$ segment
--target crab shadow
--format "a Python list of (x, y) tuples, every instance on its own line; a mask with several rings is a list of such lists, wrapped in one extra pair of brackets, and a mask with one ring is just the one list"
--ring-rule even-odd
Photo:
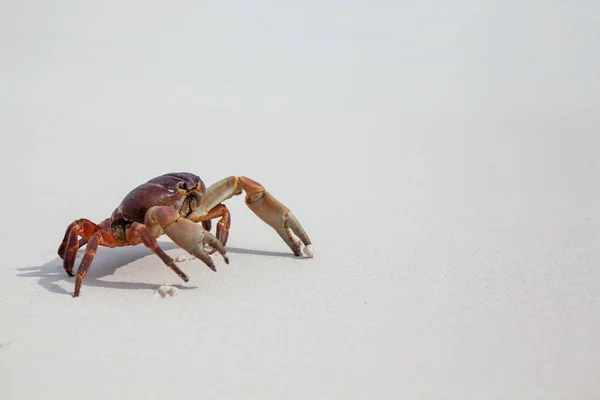
[[(84, 286), (91, 286), (114, 289), (139, 290), (155, 290), (161, 285), (141, 282), (129, 282), (107, 281), (101, 278), (113, 275), (117, 269), (147, 256), (154, 256), (152, 251), (142, 246), (124, 247), (112, 249), (99, 248), (94, 261), (94, 265), (90, 269), (84, 281)], [(57, 257), (52, 260), (38, 266), (19, 268), (19, 277), (38, 279), (38, 284), (49, 291), (58, 294), (72, 294), (74, 278), (67, 275), (63, 268), (62, 259)], [(291, 253), (275, 252), (227, 247), (227, 253), (280, 257), (294, 257)], [(166, 251), (180, 248), (172, 242), (160, 242), (161, 248)], [(181, 284), (171, 285), (183, 290), (196, 289), (196, 286), (185, 286)], [(81, 259), (84, 250), (80, 250), (76, 262), (76, 267)]]

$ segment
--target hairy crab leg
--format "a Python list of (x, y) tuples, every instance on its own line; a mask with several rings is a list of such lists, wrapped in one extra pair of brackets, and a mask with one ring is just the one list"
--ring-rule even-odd
[(164, 251), (158, 244), (156, 239), (144, 224), (134, 222), (128, 232), (128, 240), (131, 245), (135, 245), (142, 243), (151, 250), (170, 268), (185, 282), (189, 281), (187, 275), (176, 265), (174, 260), (168, 255)]
[[(309, 257), (313, 257), (313, 252), (311, 240), (299, 222), (288, 208), (276, 199), (259, 183), (247, 177), (240, 177), (232, 176), (215, 183), (207, 188), (204, 198), (199, 208), (190, 214), (187, 218), (193, 221), (203, 221), (214, 207), (222, 202), (245, 191), (246, 193), (245, 201), (248, 207), (262, 220), (274, 229), (290, 248), (295, 256), (301, 256), (302, 244), (304, 244), (304, 253)], [(299, 237), (299, 241), (295, 236)]]
[(153, 235), (158, 234), (161, 230), (179, 246), (188, 252), (201, 260), (210, 268), (216, 272), (216, 268), (212, 259), (208, 253), (204, 250), (204, 245), (207, 244), (217, 250), (223, 257), (226, 263), (229, 263), (225, 248), (219, 240), (201, 226), (185, 218), (181, 217), (178, 211), (168, 206), (155, 206), (148, 210), (145, 217), (145, 224)]
[(102, 230), (98, 230), (89, 238), (83, 258), (77, 270), (75, 286), (73, 297), (78, 297), (80, 292), (83, 280), (87, 274), (87, 273), (96, 253), (98, 246), (101, 245), (112, 248), (116, 247), (116, 242), (114, 237), (109, 232)]

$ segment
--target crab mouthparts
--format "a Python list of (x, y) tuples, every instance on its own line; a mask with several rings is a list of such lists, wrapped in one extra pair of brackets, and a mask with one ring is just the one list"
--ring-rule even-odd
[(185, 218), (200, 206), (201, 201), (201, 197), (196, 193), (190, 193), (185, 199), (181, 207), (180, 211), (180, 215)]

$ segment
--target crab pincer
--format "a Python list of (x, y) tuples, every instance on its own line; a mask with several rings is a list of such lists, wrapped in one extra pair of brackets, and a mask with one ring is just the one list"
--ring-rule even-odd
[[(204, 223), (205, 219), (211, 217), (210, 212), (220, 206), (223, 201), (245, 192), (245, 203), (259, 218), (272, 227), (290, 248), (296, 257), (300, 257), (303, 251), (308, 258), (314, 257), (314, 253), (311, 240), (306, 232), (289, 208), (279, 201), (259, 183), (249, 178), (242, 176), (232, 176), (215, 183), (206, 189), (206, 193), (201, 206), (191, 213), (187, 218), (195, 221)], [(226, 227), (231, 223), (227, 212), (226, 217)], [(225, 242), (228, 237), (224, 235)], [(220, 236), (218, 230), (216, 236)]]
[(170, 207), (164, 206), (156, 206), (149, 209), (145, 218), (145, 225), (151, 230), (159, 225), (166, 235), (179, 246), (205, 263), (211, 270), (216, 271), (216, 268), (212, 259), (208, 253), (204, 250), (205, 244), (210, 246), (221, 254), (228, 265), (229, 261), (224, 245), (213, 235), (209, 231), (205, 230), (202, 226), (180, 216), (179, 212)]
[(284, 204), (280, 202), (272, 195), (259, 183), (249, 178), (243, 177), (238, 178), (247, 194), (245, 200), (248, 207), (262, 220), (273, 228), (290, 248), (296, 256), (300, 256), (302, 249), (307, 257), (313, 257), (313, 253), (312, 242), (299, 222), (293, 214)]

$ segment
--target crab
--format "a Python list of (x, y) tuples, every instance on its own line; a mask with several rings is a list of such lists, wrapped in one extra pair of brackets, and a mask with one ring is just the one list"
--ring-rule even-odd
[[(260, 183), (243, 176), (232, 176), (221, 180), (207, 188), (199, 176), (185, 172), (177, 172), (158, 176), (140, 185), (128, 193), (110, 217), (98, 224), (84, 218), (76, 220), (69, 224), (57, 253), (63, 261), (63, 267), (69, 276), (76, 276), (73, 296), (78, 298), (83, 283), (98, 247), (103, 246), (111, 248), (143, 244), (150, 249), (186, 283), (190, 279), (176, 264), (174, 260), (162, 250), (156, 239), (165, 233), (177, 245), (202, 261), (212, 270), (217, 271), (211, 255), (216, 251), (229, 263), (225, 247), (227, 242), (231, 220), (230, 214), (223, 201), (245, 192), (245, 203), (258, 217), (273, 228), (290, 248), (296, 257), (302, 256), (302, 251), (308, 257), (314, 257), (311, 240), (297, 219), (287, 207), (272, 196)], [(75, 275), (73, 269), (78, 249), (86, 244), (85, 252)], [(214, 236), (210, 231), (213, 219), (219, 218)]]

